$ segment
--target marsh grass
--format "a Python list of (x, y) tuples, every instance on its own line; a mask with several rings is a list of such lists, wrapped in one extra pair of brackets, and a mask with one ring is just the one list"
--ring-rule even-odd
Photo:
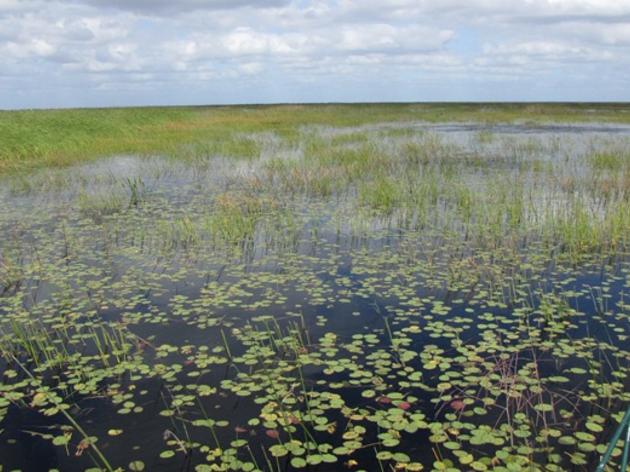
[(2, 355), (8, 361), (20, 359), (28, 366), (33, 366), (35, 371), (65, 367), (77, 360), (77, 354), (87, 363), (95, 359), (105, 368), (124, 362), (133, 345), (130, 335), (121, 327), (103, 325), (85, 328), (73, 326), (69, 324), (48, 326), (37, 320), (29, 320), (25, 322), (18, 322), (12, 320), (7, 323), (3, 323), (0, 327), (0, 337), (2, 341)]
[(213, 238), (228, 242), (235, 242), (249, 240), (253, 237), (258, 223), (261, 217), (264, 213), (273, 211), (275, 207), (275, 203), (273, 199), (262, 197), (234, 194), (228, 192), (217, 196), (214, 206), (214, 212), (205, 222), (207, 229)]
[(127, 208), (127, 202), (122, 194), (111, 192), (103, 192), (94, 194), (85, 192), (80, 194), (77, 200), (79, 211), (84, 215), (91, 218), (97, 223), (101, 223), (104, 218), (120, 212)]
[(0, 294), (5, 294), (10, 293), (11, 290), (15, 290), (23, 279), (24, 274), (23, 271), (22, 257), (14, 251), (5, 250), (0, 253)]
[(404, 198), (402, 194), (406, 191), (397, 183), (389, 179), (383, 178), (376, 181), (362, 183), (359, 188), (359, 201), (363, 204), (378, 210), (381, 210), (387, 213), (392, 211), (399, 206)]
[(411, 121), (443, 122), (448, 121), (493, 123), (523, 121), (538, 123), (595, 121), (602, 122), (630, 122), (627, 114), (619, 113), (626, 105), (548, 104), (539, 106), (510, 104), (365, 104), (361, 105), (297, 105), (178, 108), (79, 109), (75, 110), (0, 111), (0, 134), (3, 144), (0, 154), (0, 173), (15, 173), (36, 168), (65, 166), (98, 157), (119, 154), (172, 155), (184, 157), (208, 155), (249, 157), (258, 153), (261, 145), (255, 140), (243, 138), (243, 133), (272, 131), (288, 139), (293, 139), (302, 127), (315, 125), (336, 126), (354, 126), (373, 123)]
[(630, 165), (630, 154), (623, 150), (617, 151), (608, 151), (596, 152), (588, 157), (589, 163), (595, 171), (620, 172), (623, 169), (627, 169)]

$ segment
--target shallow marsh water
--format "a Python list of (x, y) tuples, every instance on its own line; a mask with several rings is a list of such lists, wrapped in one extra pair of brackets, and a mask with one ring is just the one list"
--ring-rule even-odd
[(346, 128), (306, 127), (290, 142), (267, 132), (247, 137), (263, 143), (260, 155), (239, 159), (211, 155), (183, 160), (121, 156), (63, 170), (48, 170), (2, 183), (0, 213), (0, 320), (3, 377), (0, 386), (0, 464), (7, 470), (238, 470), (592, 470), (628, 404), (630, 260), (628, 250), (630, 222), (630, 127), (613, 125), (505, 125), (400, 123)]

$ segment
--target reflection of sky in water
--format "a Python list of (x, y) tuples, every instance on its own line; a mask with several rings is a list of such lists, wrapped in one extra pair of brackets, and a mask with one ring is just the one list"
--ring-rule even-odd
[[(236, 178), (260, 175), (260, 168), (270, 159), (298, 159), (307, 157), (301, 147), (286, 147), (278, 136), (268, 133), (243, 136), (261, 144), (260, 156), (252, 160), (210, 156), (181, 161), (163, 157), (114, 156), (67, 168), (38, 171), (27, 177), (12, 177), (0, 183), (0, 195), (5, 202), (20, 206), (24, 200), (33, 201), (38, 205), (54, 205), (81, 192), (93, 193), (120, 189), (126, 179), (142, 178), (147, 186), (164, 186), (159, 191), (182, 190), (180, 186), (196, 182), (199, 186), (197, 190), (204, 192), (220, 189)], [(525, 160), (533, 159), (552, 162), (569, 156), (577, 168), (581, 165), (579, 158), (597, 149), (627, 149), (630, 144), (630, 126), (601, 124), (572, 125), (503, 125), (473, 124), (387, 123), (383, 124), (338, 128), (311, 126), (302, 129), (303, 137), (313, 135), (324, 139), (357, 134), (357, 146), (365, 142), (376, 145), (385, 152), (395, 152), (402, 143), (415, 143), (422, 145), (434, 137), (432, 144), (451, 146), (465, 158), (470, 155), (481, 154), (483, 159), (493, 159), (494, 154), (513, 154)], [(28, 196), (20, 195), (20, 179), (30, 180)], [(55, 192), (55, 199), (49, 199), (45, 191)], [(389, 134), (393, 131), (405, 131), (403, 135)], [(44, 196), (37, 190), (44, 189)]]
[[(302, 137), (315, 136), (322, 141), (333, 140), (331, 145), (357, 147), (366, 144), (376, 146), (380, 154), (397, 156), (406, 145), (412, 144), (448, 154), (448, 160), (457, 163), (455, 183), (471, 191), (472, 198), (483, 198), (496, 189), (490, 188), (497, 183), (522, 187), (524, 200), (523, 217), (534, 224), (548, 215), (563, 215), (575, 197), (570, 189), (580, 185), (580, 179), (592, 172), (585, 156), (597, 151), (630, 149), (630, 126), (602, 124), (554, 125), (447, 123), (413, 123), (388, 123), (341, 128), (311, 126), (302, 128)], [(12, 177), (0, 182), (0, 227), (8, 231), (18, 225), (43, 224), (54, 214), (56, 218), (75, 217), (77, 204), (83, 196), (128, 199), (132, 182), (141, 181), (148, 199), (154, 201), (157, 213), (167, 207), (174, 219), (178, 214), (177, 209), (196, 208), (197, 213), (208, 208), (216, 195), (229, 191), (249, 190), (249, 182), (267, 178), (266, 165), (269, 160), (309, 160), (302, 145), (285, 145), (281, 138), (270, 132), (243, 136), (261, 144), (260, 157), (250, 159), (240, 159), (220, 156), (184, 159), (161, 157), (114, 156), (67, 168), (37, 171), (31, 176)], [(383, 244), (381, 238), (397, 226), (408, 227), (417, 224), (419, 216), (413, 209), (393, 209), (390, 214), (378, 216), (356, 206), (356, 188), (334, 189), (334, 196), (316, 201), (293, 196), (287, 203), (297, 214), (307, 214), (303, 233), (317, 231), (331, 240), (341, 238), (351, 245), (358, 240), (362, 244)], [(431, 211), (433, 223), (453, 221), (441, 201)], [(269, 243), (269, 236), (257, 230), (254, 241), (254, 255), (261, 256), (265, 253), (263, 242)], [(581, 204), (596, 216), (605, 210), (595, 199), (581, 198)], [(302, 237), (294, 249), (308, 251), (308, 238)], [(349, 137), (346, 144), (333, 141), (339, 136)], [(559, 182), (573, 183), (564, 190)]]

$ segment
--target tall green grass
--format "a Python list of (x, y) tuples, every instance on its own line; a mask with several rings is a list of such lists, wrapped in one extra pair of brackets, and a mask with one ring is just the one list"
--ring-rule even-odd
[(423, 121), (433, 122), (450, 121), (505, 122), (524, 121), (533, 123), (550, 122), (585, 122), (590, 121), (630, 123), (629, 106), (624, 104), (428, 104), (349, 104), (345, 105), (293, 105), (261, 106), (141, 108), (48, 110), (0, 111), (0, 174), (51, 166), (64, 166), (101, 156), (130, 153), (139, 154), (162, 154), (182, 156), (203, 155), (250, 156), (259, 147), (256, 143), (243, 137), (242, 133), (274, 131), (287, 139), (296, 138), (301, 128), (309, 125), (348, 126), (382, 122)]

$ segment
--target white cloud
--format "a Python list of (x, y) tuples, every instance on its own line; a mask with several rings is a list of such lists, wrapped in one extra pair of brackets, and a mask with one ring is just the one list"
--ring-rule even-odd
[(484, 48), (484, 52), (487, 56), (500, 57), (525, 57), (532, 61), (537, 60), (552, 61), (561, 63), (571, 60), (576, 60), (595, 61), (612, 59), (613, 55), (607, 51), (599, 51), (594, 48), (549, 41), (531, 41), (527, 42), (487, 45)]
[(294, 53), (306, 46), (307, 37), (300, 34), (273, 34), (256, 31), (250, 28), (237, 28), (237, 29), (219, 38), (220, 45), (228, 54), (237, 56), (244, 55), (268, 54), (275, 55), (281, 55)]
[[(285, 99), (329, 99), (328, 90), (348, 99), (386, 99), (396, 96), (413, 99), (452, 97), (452, 90), (470, 90), (469, 82), (503, 84), (516, 98), (529, 96), (526, 84), (515, 90), (510, 80), (534, 81), (538, 91), (541, 83), (556, 83), (543, 79), (562, 73), (585, 91), (585, 98), (595, 90), (606, 90), (630, 98), (620, 85), (630, 74), (630, 0), (333, 0), (0, 0), (0, 107), (23, 105), (17, 97), (30, 97), (23, 104), (45, 106), (57, 92), (72, 86), (84, 92), (75, 99), (90, 103), (108, 104), (114, 90), (127, 91), (147, 103), (173, 102), (272, 101), (270, 93), (293, 93)], [(549, 87), (543, 99), (564, 91)]]
[(397, 26), (390, 24), (379, 23), (381, 24), (367, 24), (347, 26), (341, 29), (340, 41), (337, 46), (340, 50), (359, 51), (393, 51), (394, 53), (403, 51), (426, 50), (439, 49), (454, 36), (454, 32), (449, 30), (440, 30), (436, 28), (419, 26)]

